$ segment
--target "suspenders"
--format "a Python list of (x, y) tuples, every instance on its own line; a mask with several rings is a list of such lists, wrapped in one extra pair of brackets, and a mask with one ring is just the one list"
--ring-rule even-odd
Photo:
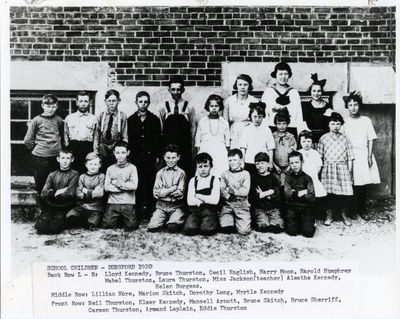
[[(167, 110), (167, 114), (172, 113), (171, 110), (168, 100), (167, 102), (166, 100), (165, 105)], [(188, 101), (185, 101), (182, 109), (182, 113), (184, 113), (186, 110), (188, 105)]]

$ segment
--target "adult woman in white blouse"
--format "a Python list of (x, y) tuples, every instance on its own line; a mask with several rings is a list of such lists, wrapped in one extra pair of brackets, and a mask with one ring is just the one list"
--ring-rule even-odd
[(259, 100), (249, 94), (253, 89), (252, 82), (253, 82), (250, 76), (246, 74), (240, 74), (236, 79), (232, 88), (238, 92), (225, 100), (224, 117), (228, 122), (230, 126), (230, 149), (238, 148), (240, 143), (241, 137), (241, 133), (244, 127), (250, 124), (248, 116), (250, 110), (249, 107), (250, 103), (255, 103)]

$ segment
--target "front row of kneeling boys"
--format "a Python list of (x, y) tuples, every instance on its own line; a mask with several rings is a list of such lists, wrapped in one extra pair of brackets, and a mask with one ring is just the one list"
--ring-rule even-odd
[[(187, 192), (187, 201), (185, 201), (185, 172), (177, 166), (180, 156), (179, 148), (174, 145), (168, 145), (164, 153), (165, 167), (158, 171), (153, 190), (154, 195), (157, 199), (156, 207), (148, 225), (148, 231), (153, 232), (161, 231), (165, 228), (173, 233), (182, 231), (186, 235), (211, 235), (218, 232), (229, 233), (249, 234), (252, 224), (256, 231), (278, 233), (284, 231), (290, 235), (300, 234), (307, 237), (313, 237), (315, 230), (315, 221), (313, 205), (315, 197), (312, 179), (302, 171), (302, 154), (295, 151), (289, 154), (289, 163), (292, 172), (286, 176), (283, 193), (279, 182), (270, 171), (270, 159), (267, 153), (258, 153), (255, 157), (256, 174), (250, 177), (249, 171), (243, 170), (242, 152), (238, 149), (233, 149), (228, 152), (229, 169), (223, 173), (220, 179), (210, 174), (214, 162), (208, 153), (199, 153), (195, 158), (197, 173), (189, 182)], [(138, 185), (137, 168), (127, 161), (129, 152), (127, 143), (120, 141), (114, 147), (115, 164), (109, 167), (105, 175), (100, 173), (101, 161), (96, 153), (89, 153), (86, 157), (87, 173), (80, 175), (70, 168), (74, 158), (70, 150), (61, 150), (57, 159), (61, 168), (51, 173), (47, 179), (41, 195), (46, 201), (46, 207), (38, 218), (35, 226), (39, 234), (57, 234), (67, 228), (82, 227), (93, 229), (101, 226), (105, 228), (115, 228), (122, 225), (127, 232), (137, 229), (139, 224), (135, 211), (135, 191)], [(108, 200), (105, 204), (104, 192), (108, 192)]]

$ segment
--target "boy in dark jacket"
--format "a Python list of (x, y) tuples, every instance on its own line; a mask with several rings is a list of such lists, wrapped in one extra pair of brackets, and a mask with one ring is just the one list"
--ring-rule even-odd
[(270, 172), (272, 166), (268, 154), (264, 152), (256, 153), (254, 160), (257, 171), (257, 173), (251, 176), (251, 184), (249, 196), (249, 200), (252, 208), (252, 216), (253, 222), (257, 231), (279, 233), (283, 231), (284, 224), (279, 207), (280, 207), (281, 194), (280, 189), (280, 183), (276, 177)]
[(285, 216), (285, 232), (290, 235), (293, 236), (300, 234), (306, 237), (313, 237), (315, 230), (315, 219), (313, 206), (315, 201), (315, 194), (313, 184), (311, 177), (304, 173), (302, 170), (303, 157), (301, 153), (294, 151), (288, 155), (290, 171), (285, 177), (284, 192), (286, 200), (287, 210)]
[(59, 153), (57, 160), (60, 166), (58, 170), (50, 173), (42, 190), (41, 196), (45, 201), (44, 210), (37, 220), (35, 226), (38, 234), (57, 234), (62, 232), (66, 227), (66, 214), (75, 204), (75, 196), (79, 175), (77, 171), (71, 169), (71, 164), (73, 161), (73, 155), (71, 151), (63, 148)]

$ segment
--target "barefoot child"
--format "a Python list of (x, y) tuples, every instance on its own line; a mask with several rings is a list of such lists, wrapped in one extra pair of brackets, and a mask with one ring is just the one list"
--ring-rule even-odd
[(340, 113), (332, 112), (329, 122), (329, 126), (330, 132), (323, 135), (318, 144), (318, 151), (320, 154), (323, 162), (323, 166), (321, 174), (322, 185), (328, 194), (327, 211), (327, 216), (324, 225), (329, 226), (332, 222), (332, 210), (335, 206), (341, 209), (341, 214), (345, 225), (351, 226), (351, 222), (346, 215), (350, 199), (353, 194), (352, 181), (353, 162), (354, 157), (351, 145), (349, 141), (344, 134), (340, 133), (340, 129), (344, 121)]
[(58, 101), (57, 97), (51, 94), (47, 94), (42, 97), (42, 105), (43, 113), (34, 118), (29, 125), (28, 130), (24, 138), (24, 143), (29, 150), (31, 150), (33, 161), (34, 178), (37, 192), (38, 194), (38, 203), (40, 208), (43, 209), (45, 203), (41, 196), (41, 193), (49, 173), (57, 169), (59, 165), (56, 159), (62, 147), (63, 123), (62, 119), (58, 116), (55, 113), (58, 107)]
[(219, 178), (211, 174), (210, 173), (213, 163), (212, 157), (206, 153), (198, 153), (195, 158), (197, 172), (196, 176), (191, 179), (188, 186), (187, 202), (189, 207), (189, 215), (185, 223), (183, 231), (184, 235), (194, 235), (199, 234), (208, 236), (216, 233), (219, 225), (218, 218), (218, 204), (220, 197), (220, 183)]
[(257, 231), (264, 232), (281, 233), (284, 225), (279, 206), (280, 208), (280, 184), (274, 175), (270, 173), (271, 167), (272, 166), (268, 154), (264, 152), (259, 152), (254, 158), (257, 174), (251, 176), (251, 186), (249, 196), (249, 200), (251, 204), (253, 216), (252, 215), (253, 222)]
[(315, 220), (313, 204), (315, 200), (315, 196), (313, 184), (311, 177), (306, 174), (302, 171), (303, 158), (301, 153), (294, 151), (288, 155), (289, 160), (290, 172), (285, 176), (284, 192), (286, 200), (285, 225), (285, 232), (291, 236), (295, 236), (300, 234), (306, 237), (313, 237), (315, 232)]
[(61, 149), (56, 161), (59, 163), (59, 169), (49, 174), (47, 178), (41, 194), (42, 198), (45, 202), (43, 211), (36, 221), (35, 227), (38, 234), (57, 234), (62, 232), (66, 227), (66, 214), (75, 204), (75, 196), (79, 175), (76, 171), (71, 169), (71, 165), (74, 159), (71, 151), (66, 149)]
[(128, 162), (129, 151), (127, 142), (120, 141), (115, 144), (113, 152), (117, 162), (107, 169), (105, 181), (105, 191), (109, 194), (106, 211), (105, 212), (103, 222), (103, 227), (108, 228), (116, 228), (118, 225), (118, 220), (122, 218), (122, 223), (125, 231), (131, 231), (137, 229), (138, 225), (135, 209), (135, 190), (137, 189), (138, 181), (137, 169), (134, 165)]
[(197, 153), (207, 152), (212, 157), (213, 161), (213, 174), (218, 177), (220, 177), (223, 171), (228, 170), (228, 163), (227, 152), (229, 149), (230, 142), (229, 131), (229, 123), (219, 114), (224, 108), (223, 100), (219, 95), (212, 94), (208, 98), (205, 104), (205, 109), (210, 113), (199, 120), (197, 128), (195, 140), (195, 145)]
[(178, 167), (178, 162), (180, 159), (180, 151), (178, 146), (174, 145), (169, 145), (165, 148), (164, 155), (164, 159), (167, 165), (157, 173), (153, 191), (154, 197), (157, 198), (156, 208), (148, 225), (148, 232), (157, 232), (162, 230), (166, 224), (167, 227), (167, 231), (173, 233), (179, 232), (183, 228), (185, 214), (184, 211), (185, 202), (184, 204), (185, 182), (186, 176), (184, 171)]
[(251, 230), (251, 221), (248, 197), (250, 189), (250, 175), (248, 171), (242, 169), (243, 153), (238, 149), (231, 149), (228, 153), (229, 170), (224, 172), (221, 177), (221, 195), (224, 200), (222, 208), (220, 212), (219, 219), (222, 233), (231, 233), (235, 231), (242, 235), (248, 235)]
[(75, 207), (67, 213), (67, 225), (72, 228), (82, 226), (90, 230), (92, 230), (98, 227), (103, 217), (104, 209), (103, 199), (104, 191), (105, 175), (99, 172), (101, 165), (101, 160), (95, 152), (90, 152), (85, 159), (85, 165), (87, 169), (86, 173), (80, 175), (76, 192), (76, 196), (78, 200), (78, 206)]
[(65, 146), (70, 148), (74, 153), (74, 158), (73, 167), (81, 174), (85, 172), (85, 159), (87, 154), (91, 152), (98, 152), (98, 140), (97, 119), (95, 115), (89, 113), (89, 109), (91, 101), (91, 98), (89, 93), (85, 91), (81, 91), (77, 95), (76, 103), (78, 110), (65, 118), (64, 125), (64, 136)]

